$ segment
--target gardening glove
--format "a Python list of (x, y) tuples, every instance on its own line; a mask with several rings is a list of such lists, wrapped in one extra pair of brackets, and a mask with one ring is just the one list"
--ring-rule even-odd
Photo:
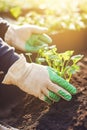
[(4, 84), (13, 84), (17, 86), (22, 90), (27, 93), (35, 96), (44, 101), (49, 103), (50, 105), (53, 102), (58, 102), (60, 98), (61, 97), (66, 100), (68, 101), (71, 100), (72, 97), (71, 94), (75, 94), (76, 92), (76, 88), (69, 83), (65, 80), (57, 75), (51, 67), (45, 66), (33, 63), (27, 63), (25, 58), (22, 54), (19, 59), (11, 66), (6, 75), (3, 81)]
[(52, 40), (48, 35), (44, 34), (47, 30), (47, 28), (45, 28), (33, 25), (23, 25), (21, 26), (9, 26), (7, 31), (5, 35), (5, 41), (12, 46), (19, 50), (26, 52), (37, 52), (39, 49), (44, 47), (45, 46), (46, 46), (52, 42)]

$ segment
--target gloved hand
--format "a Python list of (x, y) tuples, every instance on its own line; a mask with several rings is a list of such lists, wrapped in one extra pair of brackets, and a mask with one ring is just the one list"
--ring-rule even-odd
[(11, 66), (6, 75), (3, 81), (3, 83), (8, 84), (13, 84), (17, 86), (22, 90), (29, 94), (33, 95), (46, 102), (51, 103), (54, 101), (54, 102), (58, 102), (60, 98), (61, 97), (66, 100), (68, 101), (71, 100), (72, 97), (71, 94), (75, 94), (76, 92), (76, 88), (65, 80), (57, 75), (53, 70), (53, 69), (47, 66), (45, 66), (33, 63), (27, 63), (26, 60), (22, 54), (19, 59)]
[(44, 34), (47, 30), (47, 28), (45, 28), (33, 25), (23, 25), (21, 26), (9, 26), (9, 27), (5, 35), (5, 41), (10, 45), (14, 47), (19, 50), (26, 52), (36, 52), (41, 48), (45, 46), (46, 46), (52, 42), (52, 40), (48, 35)]

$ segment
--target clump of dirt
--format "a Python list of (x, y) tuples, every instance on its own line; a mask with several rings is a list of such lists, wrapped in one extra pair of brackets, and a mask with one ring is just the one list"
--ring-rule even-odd
[[(78, 88), (78, 92), (77, 94), (73, 96), (72, 100), (68, 102), (61, 99), (61, 101), (57, 103), (55, 103), (50, 106), (36, 98), (32, 96), (30, 96), (24, 93), (17, 89), (12, 89), (6, 94), (9, 95), (11, 91), (12, 94), (13, 92), (13, 96), (12, 100), (11, 97), (8, 97), (9, 102), (5, 104), (6, 103), (3, 103), (2, 108), (4, 107), (0, 113), (2, 112), (0, 120), (1, 121), (20, 129), (21, 130), (87, 130), (87, 54), (85, 54), (85, 58), (79, 63), (81, 67), (81, 68), (80, 72), (76, 73), (73, 77), (71, 83)], [(6, 112), (7, 112), (5, 115), (3, 114)], [(4, 102), (7, 100), (5, 98), (5, 100)], [(1, 101), (0, 105), (2, 103)], [(4, 95), (4, 90), (3, 93)], [(4, 99), (4, 96), (3, 97)], [(15, 105), (12, 105), (13, 104)]]

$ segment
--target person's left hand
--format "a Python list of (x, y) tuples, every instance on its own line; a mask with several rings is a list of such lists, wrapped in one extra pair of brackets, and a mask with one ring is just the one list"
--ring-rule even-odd
[(52, 42), (52, 39), (47, 35), (43, 33), (47, 32), (47, 28), (40, 27), (35, 25), (31, 25), (27, 24), (29, 25), (15, 26), (9, 26), (9, 27), (5, 35), (5, 41), (10, 45), (14, 47), (19, 50), (26, 52), (37, 52), (39, 49), (44, 47), (45, 46), (46, 46)]

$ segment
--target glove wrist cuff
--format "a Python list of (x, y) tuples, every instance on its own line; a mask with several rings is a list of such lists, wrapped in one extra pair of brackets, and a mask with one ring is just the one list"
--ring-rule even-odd
[(21, 86), (19, 84), (21, 83), (19, 82), (23, 82), (24, 77), (26, 77), (27, 73), (29, 74), (31, 70), (32, 66), (31, 64), (27, 63), (25, 57), (21, 54), (19, 59), (10, 67), (6, 75), (5, 76), (5, 77), (2, 83), (7, 84), (13, 84), (19, 86)]

